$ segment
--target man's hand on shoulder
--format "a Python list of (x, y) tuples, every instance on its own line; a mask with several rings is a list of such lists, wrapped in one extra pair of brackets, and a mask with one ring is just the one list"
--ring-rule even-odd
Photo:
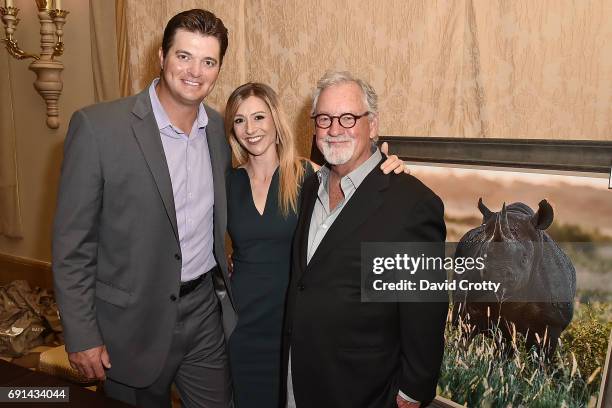
[(419, 408), (421, 403), (417, 402), (410, 402), (402, 398), (399, 394), (396, 396), (396, 400), (398, 408)]
[(84, 376), (91, 379), (105, 380), (106, 378), (105, 368), (108, 369), (111, 367), (109, 355), (104, 345), (103, 345), (78, 352), (69, 352), (68, 355), (69, 360), (72, 367), (77, 370)]

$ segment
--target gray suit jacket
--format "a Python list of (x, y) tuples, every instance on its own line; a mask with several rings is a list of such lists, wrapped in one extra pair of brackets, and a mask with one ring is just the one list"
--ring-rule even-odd
[[(181, 257), (172, 187), (168, 168), (147, 88), (138, 95), (88, 107), (74, 113), (65, 142), (64, 155), (53, 234), (53, 268), (55, 291), (65, 332), (66, 347), (69, 352), (79, 351), (105, 344), (110, 354), (112, 367), (108, 373), (109, 377), (135, 387), (148, 386), (159, 376), (170, 346), (177, 313), (177, 299), (180, 285)], [(224, 240), (227, 220), (226, 203), (226, 180), (231, 164), (231, 153), (223, 131), (222, 119), (216, 111), (206, 107), (209, 118), (207, 137), (214, 181), (214, 252), (221, 274), (213, 277), (222, 308), (224, 328), (228, 337), (236, 321), (227, 272)]]

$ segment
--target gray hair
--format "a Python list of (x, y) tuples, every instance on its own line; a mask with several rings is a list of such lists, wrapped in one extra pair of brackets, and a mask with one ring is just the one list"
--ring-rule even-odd
[(378, 114), (378, 97), (374, 88), (369, 83), (364, 80), (357, 78), (347, 71), (327, 71), (319, 80), (313, 94), (313, 98), (311, 115), (314, 115), (317, 103), (320, 95), (322, 91), (332, 86), (350, 82), (357, 84), (362, 91), (365, 105), (371, 114)]

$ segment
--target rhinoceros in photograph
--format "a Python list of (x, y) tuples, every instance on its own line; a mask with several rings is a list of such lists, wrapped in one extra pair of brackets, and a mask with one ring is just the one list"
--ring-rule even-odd
[(575, 270), (569, 258), (544, 230), (551, 225), (554, 217), (553, 208), (546, 200), (542, 200), (536, 213), (524, 203), (504, 204), (500, 212), (491, 212), (479, 198), (478, 207), (483, 216), (482, 224), (466, 233), (461, 239), (455, 252), (455, 257), (484, 257), (484, 269), (476, 269), (453, 277), (471, 282), (492, 281), (502, 283), (500, 290), (491, 297), (484, 298), (479, 293), (463, 291), (454, 294), (453, 320), (456, 324), (459, 318), (475, 326), (476, 333), (486, 331), (498, 323), (506, 339), (511, 339), (514, 330), (525, 335), (527, 348), (535, 346), (551, 355), (555, 348), (561, 333), (571, 321), (573, 314), (573, 301), (576, 291), (576, 277)]

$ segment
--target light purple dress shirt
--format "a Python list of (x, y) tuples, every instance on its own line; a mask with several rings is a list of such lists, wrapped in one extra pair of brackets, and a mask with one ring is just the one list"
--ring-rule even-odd
[(214, 236), (213, 231), (214, 188), (210, 155), (208, 147), (206, 129), (208, 118), (204, 106), (200, 103), (197, 117), (188, 134), (171, 123), (157, 95), (155, 88), (159, 80), (155, 78), (149, 88), (149, 93), (153, 111), (158, 127), (170, 175), (174, 198), (176, 217), (182, 258), (181, 281), (183, 282), (195, 279), (215, 266), (216, 262), (213, 253)]

